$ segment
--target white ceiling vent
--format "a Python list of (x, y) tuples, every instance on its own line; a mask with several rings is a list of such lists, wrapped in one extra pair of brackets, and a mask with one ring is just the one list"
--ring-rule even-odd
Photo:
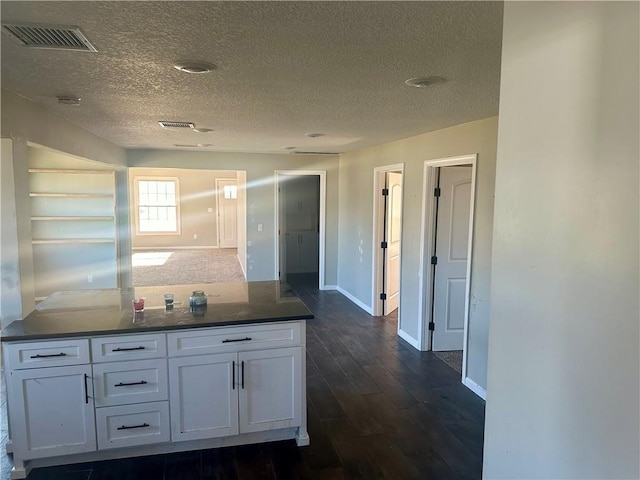
[(167, 128), (191, 128), (191, 129), (195, 128), (195, 124), (190, 122), (170, 121), (160, 121), (158, 122), (162, 127)]
[(82, 32), (79, 27), (69, 26), (44, 25), (32, 24), (8, 24), (2, 23), (2, 31), (24, 46), (32, 48), (41, 48), (97, 52), (97, 50)]

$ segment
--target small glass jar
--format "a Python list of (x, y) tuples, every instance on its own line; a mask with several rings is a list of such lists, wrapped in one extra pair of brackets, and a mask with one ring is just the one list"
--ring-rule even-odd
[(207, 297), (204, 291), (198, 290), (192, 292), (192, 294), (189, 299), (189, 303), (190, 307), (195, 307), (206, 306), (207, 304)]

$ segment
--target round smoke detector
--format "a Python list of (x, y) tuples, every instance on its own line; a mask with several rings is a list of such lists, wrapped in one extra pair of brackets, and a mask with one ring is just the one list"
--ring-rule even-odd
[(209, 63), (199, 62), (179, 62), (174, 64), (174, 68), (186, 73), (195, 74), (199, 74), (208, 73), (217, 68), (215, 65)]
[(406, 80), (405, 83), (410, 86), (418, 88), (424, 88), (436, 85), (444, 82), (444, 78), (437, 76), (427, 76), (425, 77), (417, 77)]

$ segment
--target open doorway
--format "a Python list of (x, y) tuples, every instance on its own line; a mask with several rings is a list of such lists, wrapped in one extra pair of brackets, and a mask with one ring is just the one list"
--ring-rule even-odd
[(324, 220), (326, 188), (326, 171), (276, 171), (276, 223), (277, 227), (276, 246), (276, 278), (285, 283), (290, 275), (303, 275), (313, 278), (313, 282), (320, 289), (324, 289), (324, 233), (325, 229)]
[(444, 360), (461, 373), (463, 383), (467, 384), (467, 360), (472, 256), (474, 203), (477, 155), (476, 154), (426, 161), (424, 173), (424, 197), (423, 210), (421, 284), (419, 289), (422, 293), (420, 333), (421, 349), (437, 352), (451, 352), (449, 360)]
[(373, 284), (372, 290), (374, 295), (372, 302), (374, 316), (387, 315), (398, 315), (398, 326), (400, 325), (399, 314), (401, 283), (401, 243), (402, 235), (403, 163), (375, 168), (374, 173), (374, 237)]
[(134, 287), (143, 288), (166, 285), (200, 285), (216, 283), (233, 283), (244, 282), (246, 278), (246, 256), (243, 248), (246, 243), (246, 212), (245, 177), (243, 171), (132, 167), (129, 171), (130, 206), (132, 257), (132, 283)]

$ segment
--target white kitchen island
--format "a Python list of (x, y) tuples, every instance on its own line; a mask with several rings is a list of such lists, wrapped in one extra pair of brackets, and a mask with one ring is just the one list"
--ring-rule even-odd
[[(9, 415), (10, 442), (14, 463), (12, 479), (24, 478), (36, 467), (273, 441), (294, 438), (299, 446), (310, 444), (306, 426), (305, 327), (312, 314), (297, 297), (276, 282), (255, 282), (230, 286), (212, 284), (207, 286), (211, 301), (206, 310), (190, 311), (187, 298), (177, 296), (173, 310), (154, 303), (135, 319), (131, 310), (132, 291), (66, 292), (53, 296), (23, 320), (9, 325), (2, 333)], [(234, 293), (225, 304), (225, 291)], [(238, 287), (247, 294), (238, 296)]]

